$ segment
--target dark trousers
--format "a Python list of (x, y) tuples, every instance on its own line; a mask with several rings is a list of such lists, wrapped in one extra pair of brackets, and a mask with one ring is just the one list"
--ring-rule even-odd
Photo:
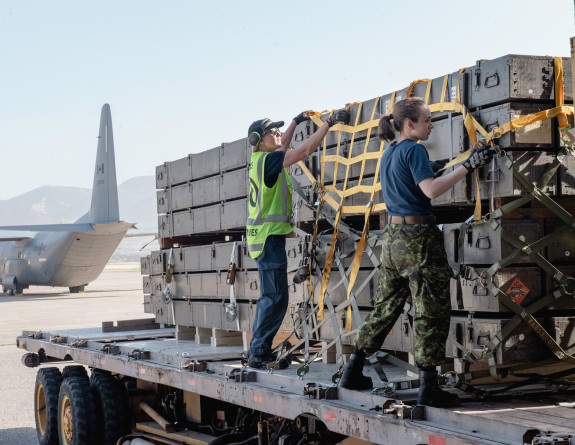
[(260, 282), (260, 297), (257, 302), (256, 311), (254, 318), (252, 332), (252, 339), (250, 345), (250, 355), (265, 356), (271, 354), (273, 338), (278, 331), (284, 318), (288, 306), (289, 296), (287, 274), (287, 268), (274, 268), (264, 270), (258, 269), (258, 273)]

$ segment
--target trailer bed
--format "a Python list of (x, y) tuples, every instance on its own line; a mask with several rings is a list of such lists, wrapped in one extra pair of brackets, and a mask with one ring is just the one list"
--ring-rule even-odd
[[(543, 437), (553, 434), (561, 434), (575, 441), (575, 394), (564, 391), (543, 391), (541, 387), (526, 388), (488, 401), (477, 401), (459, 390), (462, 401), (461, 407), (446, 409), (414, 406), (417, 389), (398, 390), (393, 393), (345, 390), (333, 386), (331, 379), (338, 365), (313, 362), (309, 371), (299, 379), (297, 362), (284, 370), (270, 372), (242, 367), (242, 346), (212, 346), (175, 338), (175, 329), (168, 328), (119, 332), (105, 332), (100, 328), (39, 331), (26, 331), (16, 340), (19, 347), (39, 356), (43, 363), (63, 360), (187, 391), (289, 419), (305, 414), (314, 416), (326, 425), (329, 430), (372, 443), (439, 444), (505, 444), (542, 443)], [(390, 382), (405, 379), (407, 372), (393, 365), (383, 365)], [(365, 368), (377, 382), (377, 376), (369, 366)], [(530, 391), (537, 395), (538, 401), (529, 396)]]

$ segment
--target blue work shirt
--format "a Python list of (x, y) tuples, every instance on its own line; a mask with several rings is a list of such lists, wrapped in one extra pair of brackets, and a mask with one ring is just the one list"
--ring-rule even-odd
[(283, 164), (286, 152), (284, 151), (274, 151), (266, 155), (264, 173), (264, 183), (268, 188), (272, 188), (275, 184), (283, 168)]
[(431, 199), (426, 196), (418, 185), (422, 180), (435, 176), (430, 166), (428, 153), (424, 146), (413, 141), (405, 139), (399, 143), (394, 142), (389, 145), (381, 157), (380, 172), (381, 189), (384, 202), (390, 215), (400, 216), (433, 214)]

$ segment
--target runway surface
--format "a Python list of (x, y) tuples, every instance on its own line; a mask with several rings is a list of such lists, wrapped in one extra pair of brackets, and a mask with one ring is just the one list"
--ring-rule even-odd
[(33, 394), (37, 369), (28, 368), (21, 364), (22, 351), (15, 347), (15, 338), (25, 330), (44, 330), (52, 328), (71, 328), (100, 326), (103, 321), (112, 321), (143, 318), (152, 318), (152, 314), (145, 314), (143, 306), (142, 280), (139, 270), (139, 263), (107, 267), (97, 280), (87, 286), (85, 293), (71, 294), (64, 288), (31, 287), (21, 296), (7, 296), (0, 293), (0, 445), (34, 445), (38, 444), (35, 428)]

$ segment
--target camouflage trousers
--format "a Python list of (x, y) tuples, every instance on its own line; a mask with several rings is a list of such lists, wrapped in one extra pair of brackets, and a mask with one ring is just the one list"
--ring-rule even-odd
[(383, 231), (383, 243), (378, 290), (373, 300), (374, 308), (360, 328), (355, 340), (355, 347), (363, 351), (369, 356), (378, 351), (403, 310), (407, 298), (411, 295), (415, 312), (414, 321), (414, 353), (416, 363), (420, 366), (436, 366), (443, 362), (445, 357), (445, 344), (449, 332), (450, 314), (451, 309), (449, 283), (452, 271), (448, 263), (441, 231), (433, 224), (388, 224)]

